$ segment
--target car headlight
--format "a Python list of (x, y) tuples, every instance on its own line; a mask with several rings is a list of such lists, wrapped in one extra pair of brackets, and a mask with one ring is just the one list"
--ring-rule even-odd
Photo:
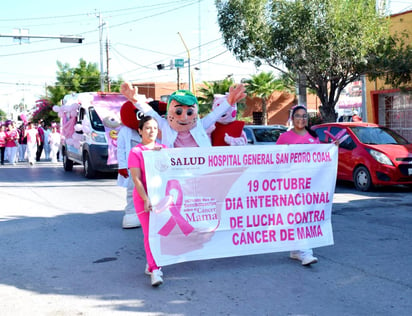
[(368, 149), (368, 151), (374, 159), (378, 162), (382, 164), (393, 166), (393, 165), (392, 161), (388, 158), (388, 156), (378, 151), (372, 149)]
[(95, 133), (97, 132), (92, 132), (91, 135), (92, 140), (99, 143), (106, 143), (106, 139), (104, 135), (103, 134)]

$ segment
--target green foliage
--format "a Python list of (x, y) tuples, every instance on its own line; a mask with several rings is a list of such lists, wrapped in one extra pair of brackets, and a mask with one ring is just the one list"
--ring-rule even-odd
[(57, 81), (55, 86), (48, 86), (47, 89), (50, 94), (49, 98), (52, 104), (59, 104), (65, 95), (74, 92), (78, 93), (81, 92), (100, 91), (100, 71), (99, 71), (96, 63), (88, 63), (84, 60), (80, 59), (78, 67), (74, 68), (70, 67), (70, 65), (66, 63), (64, 64), (59, 61), (57, 63), (58, 68), (57, 75)]
[(318, 113), (317, 113), (313, 115), (309, 115), (309, 121), (308, 123), (309, 127), (320, 124), (324, 123), (320, 114)]
[(111, 92), (120, 92), (120, 87), (123, 82), (124, 84), (124, 80), (121, 78), (117, 79), (119, 80), (112, 80), (111, 83), (110, 88)]
[(399, 34), (395, 34), (387, 38), (381, 40), (378, 47), (378, 53), (370, 55), (369, 62), (373, 71), (368, 72), (369, 79), (374, 80), (378, 78), (384, 78), (385, 83), (394, 87), (406, 88), (408, 84), (412, 83), (412, 47), (410, 44), (406, 44), (408, 37), (407, 33), (403, 33)]
[(277, 1), (263, 0), (215, 0), (218, 11), (218, 22), (226, 45), (239, 60), (244, 61), (248, 60), (257, 63), (266, 63), (276, 69), (283, 70), (280, 66), (286, 67), (288, 74), (293, 80), (297, 80), (296, 74), (301, 74), (306, 80), (307, 86), (315, 91), (322, 103), (320, 110), (325, 121), (335, 121), (336, 117), (334, 107), (339, 98), (341, 92), (349, 83), (358, 80), (360, 74), (367, 73), (370, 69), (368, 60), (373, 52), (377, 52), (380, 41), (388, 37), (388, 21), (376, 13), (375, 1), (367, 0), (298, 0), (294, 1), (282, 0)]
[(207, 82), (203, 82), (204, 87), (199, 88), (200, 96), (197, 97), (199, 102), (199, 114), (202, 116), (207, 114), (211, 112), (212, 107), (214, 98), (214, 95), (219, 94), (223, 95), (227, 92), (229, 92), (230, 87), (235, 84), (233, 78), (226, 78), (219, 81)]
[(7, 118), (7, 113), (0, 109), (0, 122), (2, 122), (6, 120)]

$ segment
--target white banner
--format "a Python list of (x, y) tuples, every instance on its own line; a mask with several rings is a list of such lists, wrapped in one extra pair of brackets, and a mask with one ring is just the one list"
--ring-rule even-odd
[(310, 145), (237, 146), (229, 147), (163, 149), (159, 151), (143, 151), (149, 196), (155, 208), (150, 216), (149, 239), (152, 253), (158, 265), (162, 266), (187, 261), (312, 248), (334, 244), (331, 221), (331, 211), (336, 180), (337, 166), (337, 146), (330, 144)]

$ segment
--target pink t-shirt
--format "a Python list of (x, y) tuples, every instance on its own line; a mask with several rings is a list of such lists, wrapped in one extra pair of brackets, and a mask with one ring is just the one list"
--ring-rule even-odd
[[(145, 146), (140, 143), (131, 149), (128, 159), (128, 168), (139, 168), (141, 172), (141, 181), (147, 193), (146, 179), (144, 161), (142, 151), (148, 150), (152, 150)], [(138, 199), (138, 200), (142, 200), (136, 189), (134, 189), (133, 193), (134, 197)], [(156, 142), (154, 146), (159, 147), (166, 148), (166, 146), (162, 144), (160, 144)]]
[(3, 131), (2, 133), (0, 130), (0, 147), (5, 147), (6, 145), (6, 136), (7, 138), (6, 132)]
[(7, 138), (6, 147), (17, 147), (16, 142), (18, 139), (19, 135), (17, 130), (15, 129), (14, 129), (10, 131), (6, 131)]
[(37, 143), (37, 137), (38, 133), (36, 129), (35, 128), (31, 128), (26, 130), (27, 140), (28, 145)]
[(277, 144), (320, 144), (319, 138), (315, 137), (314, 137), (307, 132), (303, 135), (296, 134), (293, 130), (290, 130), (280, 135), (276, 143)]
[(186, 131), (184, 132), (179, 132), (176, 139), (174, 143), (174, 147), (176, 148), (189, 147), (199, 147), (195, 140), (191, 134), (190, 131)]

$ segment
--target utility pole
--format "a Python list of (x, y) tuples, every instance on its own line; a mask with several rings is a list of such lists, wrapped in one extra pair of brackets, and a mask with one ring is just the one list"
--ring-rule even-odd
[(111, 92), (111, 86), (109, 74), (109, 40), (108, 27), (106, 23), (106, 74), (107, 86), (108, 92)]
[(100, 88), (103, 93), (105, 91), (104, 86), (104, 78), (103, 59), (103, 45), (102, 41), (103, 35), (103, 30), (104, 22), (103, 22), (101, 13), (100, 12), (97, 16), (99, 19), (99, 34), (100, 52)]
[(180, 68), (177, 67), (176, 69), (177, 71), (177, 90), (180, 90)]

